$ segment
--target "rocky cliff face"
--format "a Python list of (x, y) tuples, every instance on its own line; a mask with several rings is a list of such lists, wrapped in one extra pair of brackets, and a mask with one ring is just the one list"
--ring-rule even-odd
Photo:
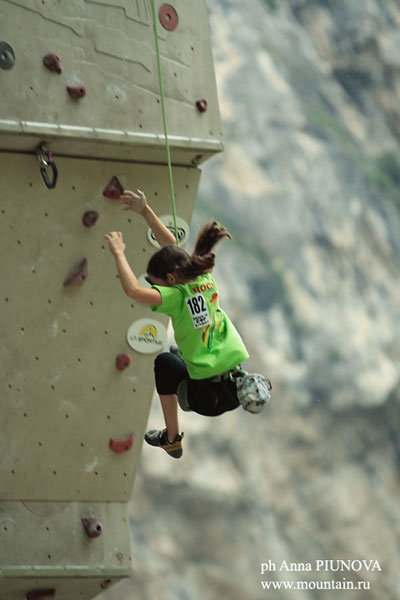
[[(219, 247), (217, 270), (224, 304), (252, 352), (247, 368), (264, 372), (274, 381), (273, 401), (257, 418), (240, 410), (215, 420), (184, 414), (181, 427), (186, 431), (184, 457), (178, 462), (146, 447), (132, 500), (133, 558), (136, 577), (103, 597), (149, 600), (232, 600), (341, 598), (394, 600), (400, 597), (399, 503), (400, 415), (399, 359), (400, 355), (400, 150), (400, 3), (396, 0), (252, 0), (210, 0), (209, 7), (226, 151), (204, 167), (194, 229), (210, 216), (222, 220), (235, 238)], [(156, 402), (150, 418), (153, 426), (163, 423)], [(274, 581), (281, 589), (263, 589), (266, 581)], [(285, 591), (284, 582), (291, 582), (299, 587)], [(270, 568), (261, 576), (261, 562)], [(362, 589), (348, 591), (351, 582)]]

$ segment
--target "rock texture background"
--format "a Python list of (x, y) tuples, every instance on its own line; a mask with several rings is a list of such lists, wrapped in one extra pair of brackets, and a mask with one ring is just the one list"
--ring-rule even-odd
[[(103, 594), (103, 600), (261, 600), (317, 599), (394, 600), (400, 597), (400, 480), (400, 389), (399, 382), (400, 332), (400, 3), (396, 0), (208, 0), (226, 151), (204, 166), (193, 230), (210, 217), (219, 219), (231, 230), (235, 241), (220, 244), (216, 273), (225, 305), (252, 353), (246, 367), (266, 373), (274, 382), (273, 400), (264, 413), (256, 417), (239, 410), (215, 420), (184, 414), (181, 427), (186, 431), (184, 457), (175, 462), (161, 452), (145, 447), (131, 502), (134, 578)], [(264, 591), (261, 581), (368, 581), (369, 589), (358, 591), (304, 589)], [(316, 559), (377, 560), (381, 569), (315, 572)], [(278, 570), (281, 562), (311, 564), (312, 572)], [(150, 416), (151, 426), (162, 426), (162, 416), (156, 401)], [(261, 576), (260, 563), (275, 562), (277, 569)]]

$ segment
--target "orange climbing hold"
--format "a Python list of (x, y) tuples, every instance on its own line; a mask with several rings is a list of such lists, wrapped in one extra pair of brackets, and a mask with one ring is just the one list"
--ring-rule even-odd
[(112, 438), (110, 439), (109, 446), (112, 451), (118, 454), (120, 454), (124, 453), (128, 451), (132, 448), (134, 440), (134, 436), (135, 435), (131, 434), (129, 436), (123, 439), (119, 440), (115, 440)]

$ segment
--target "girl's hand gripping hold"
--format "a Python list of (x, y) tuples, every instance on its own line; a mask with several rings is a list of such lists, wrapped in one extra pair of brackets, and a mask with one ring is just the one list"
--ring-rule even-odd
[(129, 190), (125, 190), (120, 198), (120, 203), (124, 206), (124, 210), (132, 210), (137, 213), (141, 214), (145, 208), (147, 204), (146, 197), (144, 193), (140, 190), (136, 190), (136, 193)]

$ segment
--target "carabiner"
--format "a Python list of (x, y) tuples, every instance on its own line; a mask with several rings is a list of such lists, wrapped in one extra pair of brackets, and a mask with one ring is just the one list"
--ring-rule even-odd
[[(57, 180), (58, 176), (58, 171), (56, 165), (54, 161), (51, 153), (43, 143), (37, 147), (36, 152), (40, 168), (40, 171), (45, 184), (48, 189), (53, 189), (56, 185)], [(50, 167), (52, 171), (52, 179), (50, 180), (46, 167)]]

